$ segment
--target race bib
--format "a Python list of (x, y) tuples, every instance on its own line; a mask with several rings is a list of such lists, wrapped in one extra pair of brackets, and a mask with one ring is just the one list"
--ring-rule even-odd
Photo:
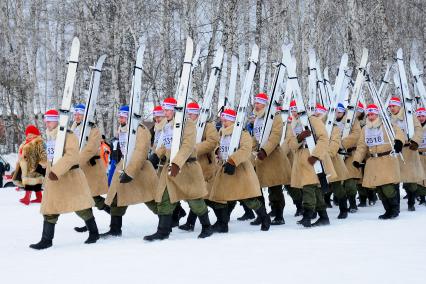
[(218, 154), (220, 160), (225, 161), (228, 159), (229, 148), (231, 139), (231, 135), (229, 135), (221, 137)]
[(77, 126), (73, 131), (73, 133), (77, 136), (78, 140), (80, 138), (81, 130), (81, 126)]
[(366, 128), (365, 133), (365, 142), (369, 148), (370, 147), (375, 146), (382, 145), (385, 143), (384, 138), (382, 127), (378, 127), (380, 128)]
[(426, 148), (426, 131), (423, 131), (423, 137), (420, 145), (419, 148)]
[(156, 147), (158, 144), (158, 142), (160, 138), (162, 131), (157, 131), (156, 133), (155, 131), (154, 140), (154, 146)]
[(121, 153), (124, 155), (127, 153), (127, 132), (119, 132), (119, 144)]
[(57, 140), (47, 140), (46, 145), (46, 152), (48, 161), (52, 162), (54, 157), (55, 145), (55, 141)]
[(171, 148), (172, 141), (173, 135), (173, 125), (170, 123), (169, 123), (165, 125), (163, 129), (162, 142), (162, 143), (167, 150), (170, 150)]
[(260, 142), (262, 131), (263, 129), (264, 119), (263, 117), (261, 118), (256, 118), (254, 122), (253, 130), (253, 134), (257, 142)]

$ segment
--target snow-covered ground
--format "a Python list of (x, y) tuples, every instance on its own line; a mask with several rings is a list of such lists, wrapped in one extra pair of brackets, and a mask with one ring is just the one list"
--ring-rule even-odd
[[(2, 283), (209, 283), (409, 283), (425, 283), (426, 267), (426, 207), (417, 206), (417, 212), (407, 212), (404, 200), (400, 217), (392, 221), (378, 221), (377, 216), (383, 212), (380, 202), (373, 207), (363, 208), (356, 214), (351, 214), (347, 220), (337, 220), (337, 207), (328, 211), (333, 225), (321, 228), (304, 229), (295, 224), (298, 218), (292, 217), (295, 209), (287, 195), (285, 214), (286, 225), (274, 227), (268, 232), (261, 232), (258, 228), (235, 219), (243, 213), (241, 207), (237, 206), (230, 224), (230, 233), (201, 240), (196, 239), (201, 227), (197, 221), (195, 233), (188, 233), (175, 229), (169, 240), (151, 243), (143, 242), (142, 237), (155, 231), (157, 220), (143, 204), (130, 207), (123, 221), (123, 238), (101, 240), (96, 244), (90, 245), (82, 244), (88, 235), (74, 232), (73, 227), (83, 224), (75, 214), (61, 215), (57, 226), (53, 247), (44, 251), (35, 251), (28, 248), (29, 244), (40, 241), (42, 226), (42, 220), (38, 205), (24, 206), (17, 201), (24, 194), (9, 188), (0, 190), (0, 206), (2, 214), (0, 241), (0, 272)], [(102, 212), (95, 210), (96, 219), (101, 233), (108, 229), (109, 217)]]

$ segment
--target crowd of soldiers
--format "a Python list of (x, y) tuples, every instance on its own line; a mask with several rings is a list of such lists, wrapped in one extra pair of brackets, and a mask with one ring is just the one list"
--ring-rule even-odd
[[(60, 214), (74, 212), (85, 222), (85, 226), (74, 228), (79, 232), (90, 232), (86, 243), (94, 243), (101, 238), (118, 237), (122, 235), (122, 221), (128, 206), (143, 203), (158, 217), (158, 225), (155, 233), (143, 237), (147, 241), (167, 239), (175, 227), (187, 231), (194, 231), (197, 218), (202, 226), (198, 238), (206, 238), (215, 233), (227, 233), (231, 214), (238, 201), (244, 208), (244, 215), (237, 220), (251, 220), (250, 225), (260, 226), (261, 231), (268, 231), (271, 225), (285, 225), (283, 214), (285, 204), (284, 189), (288, 192), (296, 208), (295, 216), (302, 216), (297, 223), (304, 227), (329, 226), (330, 221), (327, 211), (333, 202), (338, 205), (339, 211), (337, 218), (344, 219), (362, 207), (375, 203), (378, 195), (385, 211), (378, 219), (395, 219), (400, 213), (400, 183), (407, 193), (408, 211), (414, 211), (416, 198), (424, 204), (426, 187), (426, 109), (418, 109), (414, 118), (415, 136), (407, 140), (405, 114), (399, 98), (391, 98), (389, 105), (395, 136), (394, 140), (390, 139), (385, 129), (377, 106), (372, 103), (365, 108), (359, 103), (357, 110), (357, 117), (348, 136), (342, 139), (346, 110), (342, 103), (338, 105), (336, 119), (329, 139), (324, 123), (328, 112), (324, 106), (317, 105), (315, 112), (309, 119), (312, 131), (302, 127), (294, 100), (290, 105), (291, 116), (284, 125), (278, 106), (267, 143), (260, 147), (260, 137), (263, 129), (268, 96), (262, 92), (255, 96), (253, 109), (254, 119), (249, 131), (245, 130), (241, 133), (238, 149), (231, 156), (227, 156), (237, 114), (234, 109), (224, 109), (220, 116), (220, 123), (208, 122), (206, 126), (200, 143), (196, 143), (196, 123), (201, 109), (196, 102), (188, 103), (186, 111), (187, 115), (180, 147), (176, 156), (170, 161), (176, 102), (175, 98), (168, 98), (153, 110), (154, 126), (151, 130), (142, 123), (138, 126), (134, 151), (128, 166), (123, 169), (122, 153), (126, 152), (129, 108), (122, 105), (118, 115), (119, 128), (117, 134), (117, 141), (112, 156), (118, 162), (109, 187), (107, 181), (105, 165), (100, 161), (99, 150), (101, 135), (96, 126), (92, 126), (88, 142), (80, 152), (78, 143), (84, 111), (84, 104), (75, 108), (74, 122), (67, 134), (63, 157), (52, 166), (59, 114), (55, 109), (47, 111), (44, 117), (46, 128), (45, 152), (40, 151), (28, 172), (44, 178), (44, 194), (41, 206), (41, 212), (44, 218), (42, 238), (38, 243), (29, 246), (35, 249), (44, 249), (52, 246), (55, 226)], [(110, 214), (110, 229), (100, 235), (92, 211), (93, 206)], [(327, 191), (322, 187), (313, 165), (320, 160), (324, 168), (329, 186)], [(315, 149), (310, 151), (305, 140), (312, 135), (316, 143)], [(268, 188), (268, 199), (271, 211), (267, 212), (266, 203), (262, 188)], [(214, 213), (217, 221), (211, 225), (208, 206)], [(191, 210), (186, 213), (181, 204), (185, 200)], [(187, 218), (185, 224), (179, 225), (179, 220), (187, 214)], [(356, 201), (357, 192), (359, 196), (359, 205)], [(31, 155), (25, 154), (20, 161)]]

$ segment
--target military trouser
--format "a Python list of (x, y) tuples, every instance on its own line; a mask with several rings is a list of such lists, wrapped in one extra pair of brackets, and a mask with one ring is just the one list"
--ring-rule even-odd
[[(164, 191), (161, 202), (160, 201), (157, 205), (157, 214), (160, 215), (172, 215), (173, 212), (177, 204), (178, 203), (171, 203), (170, 201), (169, 194), (167, 188)], [(186, 200), (190, 208), (197, 216), (201, 216), (205, 214), (208, 210), (205, 202), (204, 199), (200, 198), (198, 199), (190, 200)]]
[[(250, 198), (242, 200), (240, 200), (240, 203), (242, 203), (248, 207), (249, 208), (255, 211), (259, 209), (263, 204), (260, 198), (254, 197), (255, 198)], [(211, 203), (211, 207), (215, 209), (219, 209), (224, 208), (228, 206), (227, 204), (218, 203), (210, 201)], [(229, 201), (230, 204), (234, 204), (236, 202), (234, 201)]]
[(302, 192), (304, 192), (301, 189), (295, 188), (288, 186), (287, 189), (288, 193), (292, 199), (294, 204), (297, 204), (298, 202), (302, 202), (303, 196)]
[(326, 210), (326, 204), (324, 200), (324, 196), (322, 191), (321, 188), (316, 185), (306, 185), (302, 187), (303, 195), (303, 206), (305, 209), (309, 209), (313, 211), (322, 211)]
[[(85, 221), (85, 222), (94, 217), (93, 215), (92, 208), (89, 208), (81, 210), (75, 212), (77, 215), (78, 216)], [(56, 224), (60, 215), (61, 214), (49, 214), (47, 215), (43, 215), (44, 221), (45, 221), (52, 224)]]
[(345, 180), (343, 185), (346, 193), (347, 197), (354, 196), (356, 196), (357, 192), (357, 189), (358, 179), (350, 178), (352, 179)]
[(283, 193), (283, 189), (282, 185), (277, 185), (279, 186), (273, 186), (268, 188), (268, 194), (269, 200), (271, 207), (274, 206), (276, 206), (283, 209), (285, 206), (285, 198)]
[(364, 197), (367, 198), (368, 196), (368, 189), (362, 186), (362, 184), (357, 184), (357, 190), (360, 197)]
[[(116, 194), (110, 206), (111, 210), (111, 216), (117, 216), (121, 217), (124, 216), (127, 210), (128, 206), (117, 206), (117, 196)], [(144, 203), (154, 214), (157, 214), (157, 206), (154, 200)]]
[(339, 199), (346, 198), (346, 192), (344, 187), (343, 186), (341, 181), (336, 181), (338, 182), (334, 182), (330, 183), (330, 188), (336, 198)]
[(421, 185), (417, 185), (417, 189), (416, 194), (419, 196), (426, 196), (426, 187), (425, 187)]
[(94, 196), (93, 199), (95, 203), (95, 207), (99, 210), (103, 210), (104, 209), (106, 205), (105, 204), (105, 198), (101, 196)]
[(389, 199), (394, 198), (397, 194), (394, 184), (385, 184), (387, 185), (377, 186), (376, 189), (380, 199), (382, 200), (385, 199)]
[(408, 194), (408, 192), (412, 193), (415, 193), (417, 189), (418, 185), (415, 183), (405, 183), (404, 182), (403, 187)]

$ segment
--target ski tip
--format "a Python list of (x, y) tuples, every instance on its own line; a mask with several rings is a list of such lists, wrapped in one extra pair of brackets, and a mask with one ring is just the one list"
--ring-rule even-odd
[(96, 64), (96, 68), (97, 70), (101, 70), (104, 62), (107, 56), (108, 55), (104, 54), (100, 56)]
[(224, 50), (222, 46), (219, 46), (216, 51), (213, 63), (213, 67), (220, 68), (220, 67), (222, 64), (224, 57)]
[(253, 61), (257, 62), (258, 61), (259, 53), (259, 48), (257, 44), (255, 42), (252, 47), (251, 56), (250, 55), (250, 60)]
[(397, 59), (398, 59), (402, 60), (403, 58), (403, 52), (402, 48), (399, 48), (397, 51)]
[(78, 37), (74, 37), (72, 42), (72, 46), (75, 46), (79, 48), (80, 46), (80, 42)]
[(192, 62), (193, 52), (193, 41), (191, 37), (187, 37), (185, 53), (184, 60), (184, 62)]
[(74, 62), (78, 62), (79, 53), (80, 49), (80, 42), (78, 38), (79, 37), (74, 37), (72, 43), (69, 59), (69, 61)]

